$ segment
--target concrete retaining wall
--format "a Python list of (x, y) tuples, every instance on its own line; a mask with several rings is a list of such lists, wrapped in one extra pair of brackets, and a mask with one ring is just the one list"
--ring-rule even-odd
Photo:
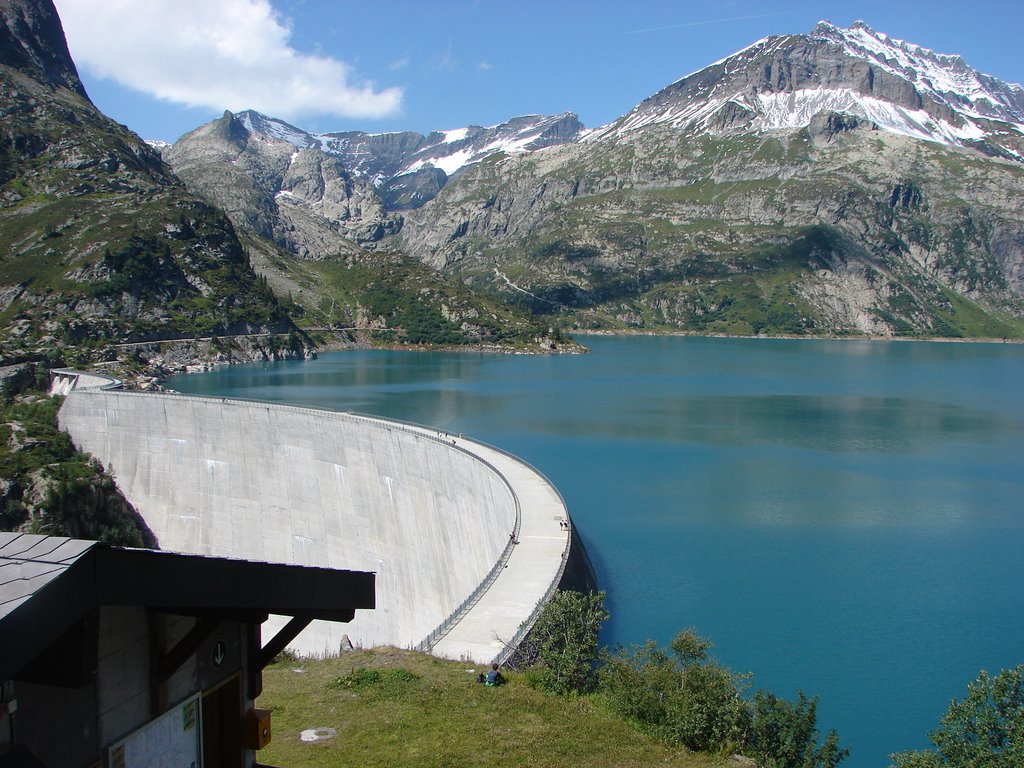
[(516, 497), (503, 477), (482, 459), (422, 432), (364, 417), (268, 404), (170, 395), (80, 390), (70, 392), (60, 412), (60, 422), (78, 446), (112, 468), (120, 488), (141, 513), (165, 550), (377, 572), (377, 609), (359, 613), (351, 624), (314, 623), (292, 646), (304, 653), (335, 653), (344, 633), (356, 644), (414, 646), (450, 614), (482, 581), (504, 551), (517, 519)]
[(120, 389), (122, 385), (121, 381), (115, 378), (101, 374), (89, 373), (66, 369), (51, 369), (50, 395), (56, 395), (65, 396), (75, 389)]

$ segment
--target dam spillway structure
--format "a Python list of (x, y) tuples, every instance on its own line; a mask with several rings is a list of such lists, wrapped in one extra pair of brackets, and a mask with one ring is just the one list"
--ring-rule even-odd
[(388, 645), (425, 650), (440, 656), (482, 663), (507, 658), (557, 587), (592, 588), (593, 571), (558, 490), (536, 470), (510, 454), (467, 438), (425, 427), (354, 414), (259, 402), (76, 386), (73, 373), (63, 371), (55, 378), (53, 390), (67, 394), (58, 418), (77, 446), (111, 469), (120, 489), (143, 518), (164, 550), (377, 573), (377, 609), (362, 612), (348, 625), (315, 621), (289, 646), (302, 655), (331, 656), (351, 644), (358, 647)]

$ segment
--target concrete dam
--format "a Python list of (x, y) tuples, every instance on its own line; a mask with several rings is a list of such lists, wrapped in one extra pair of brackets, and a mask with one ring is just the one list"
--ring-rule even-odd
[(354, 646), (390, 645), (419, 648), (446, 657), (484, 663), (508, 656), (556, 586), (593, 586), (593, 572), (559, 493), (540, 473), (507, 453), (460, 436), (449, 436), (433, 429), (352, 414), (229, 399), (88, 389), (58, 379), (54, 389), (69, 392), (58, 417), (78, 448), (87, 451), (112, 471), (118, 485), (155, 535), (161, 549), (273, 562), (372, 571), (377, 574), (376, 610), (360, 612), (349, 625), (314, 621), (290, 646), (302, 654), (331, 655), (345, 645), (345, 636)]

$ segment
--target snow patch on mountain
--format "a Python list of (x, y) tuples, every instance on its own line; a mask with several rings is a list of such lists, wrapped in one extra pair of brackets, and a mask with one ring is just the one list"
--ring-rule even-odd
[(765, 45), (772, 39), (768, 37), (764, 37), (745, 47), (702, 68), (680, 78), (676, 82), (680, 82), (705, 69), (721, 65), (738, 56), (746, 52)]
[(440, 168), (449, 176), (471, 162), (474, 153), (468, 149), (463, 149), (448, 155), (419, 159), (401, 169), (395, 176), (407, 175), (418, 171), (426, 167), (433, 167)]
[[(554, 143), (560, 143), (577, 138), (582, 128), (573, 115), (567, 113), (555, 116), (527, 116), (516, 118), (504, 123), (483, 128), (473, 127), (451, 130), (441, 132), (442, 140), (417, 152), (406, 166), (398, 171), (397, 176), (413, 173), (425, 167), (432, 166), (440, 169), (450, 176), (467, 166), (499, 153), (512, 154), (536, 151)], [(564, 137), (553, 136), (551, 141), (545, 141), (545, 135), (556, 129), (560, 122), (574, 123), (577, 127)]]
[(468, 134), (468, 128), (461, 128), (442, 132), (444, 133), (444, 138), (442, 143), (447, 144), (453, 143), (464, 140)]
[(860, 95), (850, 90), (803, 89), (789, 93), (757, 94), (755, 110), (761, 115), (754, 123), (759, 128), (766, 130), (803, 127), (808, 125), (815, 114), (825, 111), (832, 111), (864, 117), (887, 130), (920, 139), (956, 144), (962, 141), (982, 138), (986, 133), (974, 123), (966, 121), (961, 127), (935, 118), (923, 110), (910, 110), (879, 99)]

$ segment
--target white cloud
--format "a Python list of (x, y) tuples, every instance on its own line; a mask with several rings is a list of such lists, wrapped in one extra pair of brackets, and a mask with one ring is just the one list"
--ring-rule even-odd
[(399, 113), (404, 90), (395, 87), (378, 90), (369, 82), (352, 82), (353, 74), (346, 62), (326, 56), (301, 53), (290, 46), (291, 28), (266, 0), (55, 0), (75, 62), (92, 74), (170, 102), (191, 106), (238, 111), (249, 107), (287, 120), (316, 114), (375, 118)]

